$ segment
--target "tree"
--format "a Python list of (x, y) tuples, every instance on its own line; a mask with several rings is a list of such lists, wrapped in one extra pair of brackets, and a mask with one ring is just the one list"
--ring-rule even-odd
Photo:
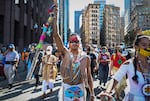
[(126, 46), (127, 45), (128, 46), (132, 46), (133, 44), (133, 42), (136, 36), (136, 32), (137, 31), (133, 30), (131, 31), (130, 31), (126, 34), (124, 38)]
[[(132, 46), (134, 40), (137, 34), (138, 33), (144, 34), (150, 36), (150, 30), (141, 31), (141, 29), (137, 29), (135, 30), (129, 31), (125, 36), (124, 38), (126, 46), (127, 45), (128, 46)], [(143, 33), (141, 33), (141, 32), (142, 32)]]

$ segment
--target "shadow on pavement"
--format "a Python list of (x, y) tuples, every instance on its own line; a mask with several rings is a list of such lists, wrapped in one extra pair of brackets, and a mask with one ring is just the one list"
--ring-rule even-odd
[(61, 82), (55, 82), (54, 87), (56, 87), (61, 86)]
[(11, 89), (7, 89), (6, 87), (5, 91), (6, 90), (4, 93), (4, 95), (1, 95), (0, 100), (0, 101), (7, 100), (9, 97), (9, 99), (14, 97), (18, 97), (17, 96), (22, 94), (23, 93), (27, 93), (22, 91), (29, 89), (28, 88), (34, 87), (33, 86), (33, 84), (29, 84), (28, 82), (25, 83), (17, 84), (12, 87)]
[(27, 101), (58, 101), (58, 95), (59, 89), (56, 90), (50, 93), (47, 93), (47, 94), (46, 98), (42, 99), (42, 95), (36, 98), (34, 98)]

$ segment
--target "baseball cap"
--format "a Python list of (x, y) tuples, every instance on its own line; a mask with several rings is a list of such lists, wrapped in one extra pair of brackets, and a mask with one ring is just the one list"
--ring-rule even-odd
[(9, 48), (15, 48), (14, 44), (9, 44)]

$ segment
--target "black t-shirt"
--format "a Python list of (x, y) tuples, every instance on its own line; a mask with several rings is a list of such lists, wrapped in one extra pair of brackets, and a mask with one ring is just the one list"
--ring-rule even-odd
[(96, 55), (93, 53), (89, 53), (88, 55), (90, 56), (91, 62), (91, 68), (94, 68), (96, 65)]
[(29, 58), (31, 61), (31, 63), (34, 57), (35, 53), (36, 52), (30, 52), (29, 54)]

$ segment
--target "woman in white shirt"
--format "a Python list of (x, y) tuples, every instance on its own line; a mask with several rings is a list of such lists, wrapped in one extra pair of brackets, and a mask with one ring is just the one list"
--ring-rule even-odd
[(128, 60), (124, 63), (113, 77), (112, 81), (112, 85), (108, 85), (110, 86), (106, 89), (106, 91), (101, 93), (100, 96), (102, 98), (107, 98), (103, 101), (111, 101), (113, 97), (111, 96), (110, 95), (113, 89), (116, 85), (122, 78), (124, 76), (127, 74), (127, 88), (125, 90), (126, 93), (123, 101), (150, 101), (150, 91), (147, 89), (150, 89), (150, 57), (150, 37), (142, 34), (138, 35), (137, 35), (134, 43), (135, 49), (135, 54), (134, 58)]

